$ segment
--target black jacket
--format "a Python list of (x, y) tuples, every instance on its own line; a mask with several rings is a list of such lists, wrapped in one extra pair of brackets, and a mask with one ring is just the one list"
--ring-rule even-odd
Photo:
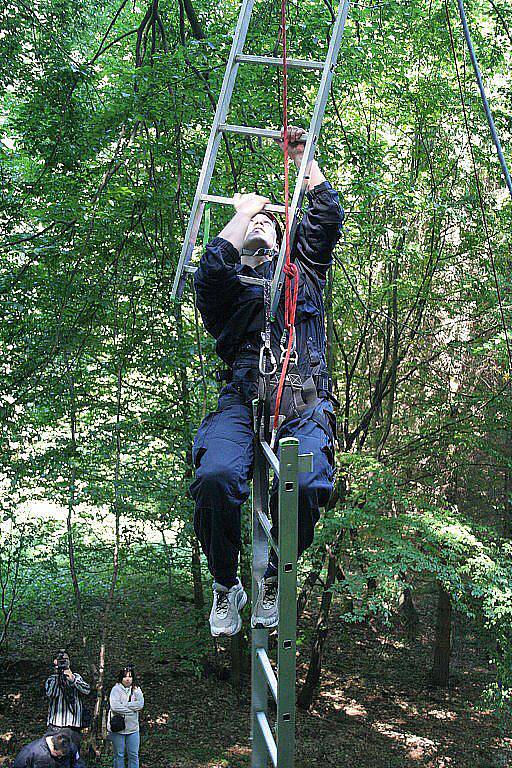
[[(243, 378), (244, 369), (255, 368), (257, 364), (264, 321), (263, 292), (261, 286), (241, 284), (239, 275), (273, 278), (276, 261), (266, 262), (254, 268), (240, 263), (240, 253), (227, 241), (217, 236), (207, 245), (194, 278), (198, 307), (206, 328), (217, 341), (216, 349), (220, 358), (235, 369), (235, 378)], [(340, 236), (344, 215), (338, 200), (338, 195), (328, 182), (323, 182), (308, 192), (309, 206), (297, 228), (291, 259), (298, 265), (300, 277), (296, 322), (296, 340), (299, 368), (303, 377), (307, 378), (312, 373), (326, 372), (324, 312), (322, 293), (335, 246)], [(275, 321), (272, 325), (272, 346), (278, 361), (280, 353), (280, 341), (284, 326), (284, 289)]]
[(45, 737), (44, 737), (31, 742), (23, 747), (16, 757), (13, 763), (13, 768), (73, 768), (77, 760), (77, 754), (76, 749), (72, 743), (71, 752), (67, 758), (59, 759), (52, 756)]

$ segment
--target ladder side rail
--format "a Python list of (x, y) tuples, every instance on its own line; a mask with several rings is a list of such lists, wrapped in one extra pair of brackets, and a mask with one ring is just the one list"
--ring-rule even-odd
[(200, 227), (204, 206), (201, 200), (201, 195), (208, 192), (222, 135), (218, 130), (220, 123), (225, 121), (230, 104), (239, 64), (236, 60), (237, 55), (242, 53), (255, 0), (244, 0), (238, 19), (218, 101), (216, 110), (192, 206), (189, 220), (179, 260), (171, 294), (171, 298), (180, 297), (184, 287), (185, 277), (183, 267), (189, 263)]
[[(295, 222), (296, 212), (300, 207), (305, 193), (306, 181), (313, 158), (319, 135), (340, 46), (350, 5), (350, 0), (341, 0), (333, 30), (311, 121), (307, 136), (303, 159), (297, 175), (295, 190), (290, 206), (290, 218), (294, 231), (299, 223)], [(286, 247), (285, 238), (283, 238), (271, 290), (271, 316), (275, 318), (284, 282), (284, 275), (283, 271), (286, 254)], [(290, 245), (294, 240), (290, 238)]]
[[(269, 547), (266, 533), (263, 529), (257, 513), (267, 515), (269, 498), (269, 470), (267, 462), (262, 452), (256, 435), (258, 430), (255, 428), (254, 450), (255, 454), (252, 493), (252, 609), (254, 610), (258, 592), (258, 583), (263, 576), (267, 566)], [(267, 768), (268, 762), (268, 751), (266, 741), (257, 718), (258, 713), (268, 713), (268, 686), (265, 673), (258, 659), (258, 651), (263, 650), (267, 655), (268, 649), (268, 630), (262, 628), (252, 629), (251, 638), (251, 727), (252, 745), (251, 768)], [(253, 403), (254, 420), (256, 426), (257, 404), (257, 399)]]
[(277, 721), (276, 726), (277, 762), (279, 768), (294, 768), (295, 742), (296, 641), (297, 618), (296, 613), (297, 587), (298, 508), (299, 440), (291, 437), (280, 440), (279, 447), (280, 467), (279, 490), (279, 606), (278, 651), (277, 655), (278, 673)]

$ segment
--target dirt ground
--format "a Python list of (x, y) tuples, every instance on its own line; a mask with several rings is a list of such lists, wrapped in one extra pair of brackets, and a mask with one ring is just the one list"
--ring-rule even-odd
[[(477, 642), (469, 633), (459, 631), (453, 661), (451, 686), (445, 690), (429, 687), (427, 674), (432, 656), (433, 618), (429, 611), (431, 600), (424, 597), (418, 606), (421, 620), (420, 633), (413, 642), (406, 639), (402, 630), (347, 624), (341, 619), (341, 606), (334, 603), (319, 695), (310, 713), (298, 712), (296, 768), (400, 768), (505, 768), (512, 765), (512, 739), (501, 733), (496, 716), (484, 709), (481, 698), (485, 686), (492, 680), (491, 669)], [(153, 588), (152, 594), (138, 595), (136, 614), (131, 607), (119, 605), (116, 615), (116, 636), (109, 639), (109, 658), (127, 658), (138, 667), (146, 702), (142, 720), (141, 768), (241, 768), (250, 764), (249, 713), (249, 680), (245, 677), (240, 694), (216, 674), (199, 680), (172, 658), (155, 661), (151, 639), (155, 626), (165, 621), (179, 623), (184, 611), (192, 611), (190, 604), (180, 603), (165, 613), (162, 592)], [(49, 672), (49, 648), (59, 647), (57, 627), (46, 624), (42, 616), (36, 631), (20, 625), (13, 629), (16, 645), (0, 672), (0, 766), (8, 768), (19, 747), (44, 733), (46, 709), (42, 683)], [(299, 681), (304, 678), (308, 656), (308, 641), (302, 645), (299, 663)], [(112, 764), (108, 745), (98, 763), (105, 766)], [(311, 628), (311, 615), (306, 615), (304, 625)], [(76, 653), (74, 667), (83, 673)], [(228, 659), (227, 648), (218, 657)]]

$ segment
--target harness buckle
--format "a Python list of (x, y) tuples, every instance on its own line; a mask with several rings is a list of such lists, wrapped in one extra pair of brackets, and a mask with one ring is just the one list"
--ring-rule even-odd
[[(286, 328), (281, 338), (280, 345), (281, 354), (280, 357), (280, 364), (284, 363), (286, 356), (287, 352), (286, 333)], [(290, 363), (297, 364), (298, 362), (298, 355), (295, 342), (295, 333), (293, 333), (292, 342), (292, 346), (290, 356)]]

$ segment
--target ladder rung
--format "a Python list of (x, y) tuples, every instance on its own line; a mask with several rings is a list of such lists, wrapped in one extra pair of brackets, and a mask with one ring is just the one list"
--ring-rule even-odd
[[(210, 202), (225, 205), (233, 206), (233, 198), (206, 194), (201, 195), (201, 202)], [(285, 212), (285, 206), (281, 205), (267, 204), (264, 210), (284, 214)]]
[[(276, 57), (259, 56), (240, 54), (236, 57), (236, 61), (250, 63), (267, 65), (272, 66), (283, 66), (283, 62), (282, 58)], [(309, 69), (322, 71), (324, 67), (324, 62), (313, 60), (289, 59), (287, 61), (287, 67), (293, 69)]]
[(276, 455), (268, 443), (264, 440), (260, 440), (260, 444), (266, 458), (268, 462), (271, 466), (276, 476), (279, 477), (279, 463), (278, 459)]
[(270, 757), (275, 768), (277, 768), (277, 746), (265, 713), (260, 711), (261, 712), (256, 712), (256, 719), (259, 726), (269, 753)]
[[(260, 136), (266, 138), (281, 140), (281, 130), (266, 129), (248, 126), (242, 126), (223, 123), (219, 125), (219, 131), (223, 132), (234, 133), (245, 135), (249, 135)], [(309, 134), (305, 133), (301, 136), (303, 140), (306, 141)]]
[(258, 520), (266, 535), (270, 544), (279, 557), (279, 549), (277, 544), (272, 536), (271, 531), (271, 523), (269, 519), (261, 510), (257, 510), (257, 514)]
[(268, 683), (270, 689), (274, 699), (277, 704), (277, 679), (267, 654), (264, 648), (257, 648), (256, 655), (260, 663)]

